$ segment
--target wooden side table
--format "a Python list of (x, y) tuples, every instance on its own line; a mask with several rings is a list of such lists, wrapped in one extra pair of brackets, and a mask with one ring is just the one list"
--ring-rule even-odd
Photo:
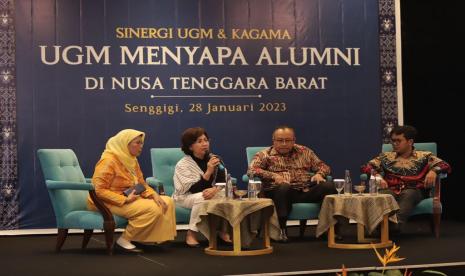
[[(270, 236), (275, 239), (279, 239), (279, 225), (273, 203), (271, 199), (260, 198), (255, 200), (247, 200), (221, 199), (209, 200), (202, 202), (200, 207), (201, 221), (196, 225), (199, 229), (209, 240), (209, 245), (205, 250), (206, 254), (212, 255), (229, 256), (245, 256), (269, 254), (273, 252), (273, 248), (270, 244)], [(251, 241), (254, 237), (255, 233), (247, 231), (241, 231), (241, 224), (245, 219), (254, 220), (260, 220), (259, 223), (263, 232), (263, 248), (259, 249), (242, 250), (243, 241)], [(233, 250), (218, 250), (217, 243), (217, 229), (218, 225), (222, 220), (226, 220), (232, 227)]]
[[(380, 248), (392, 246), (392, 242), (389, 238), (389, 219), (395, 222), (398, 222), (395, 213), (399, 208), (398, 204), (392, 196), (387, 194), (382, 194), (374, 195), (365, 194), (361, 195), (340, 195), (330, 195), (325, 197), (321, 209), (319, 217), (319, 222), (317, 228), (317, 237), (329, 229), (328, 236), (328, 247), (332, 248), (351, 249), (370, 249), (373, 247)], [(343, 216), (349, 219), (354, 219), (357, 223), (357, 243), (337, 243), (335, 240), (335, 231), (334, 226), (337, 222), (335, 216)], [(381, 223), (381, 234), (380, 239), (369, 239), (365, 238), (365, 227), (372, 231)]]

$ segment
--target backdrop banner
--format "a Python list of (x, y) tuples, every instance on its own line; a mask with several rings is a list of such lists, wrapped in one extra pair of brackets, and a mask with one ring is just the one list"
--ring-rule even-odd
[[(108, 138), (127, 127), (146, 132), (144, 149), (139, 161), (145, 176), (151, 176), (150, 147), (179, 147), (181, 131), (189, 127), (200, 126), (206, 129), (211, 139), (212, 152), (221, 156), (232, 175), (240, 179), (247, 168), (245, 148), (249, 146), (269, 146), (274, 127), (284, 124), (296, 128), (297, 143), (309, 146), (323, 160), (331, 166), (333, 177), (343, 177), (344, 169), (351, 169), (353, 181), (358, 181), (359, 166), (377, 154), (384, 136), (397, 121), (394, 9), (392, 1), (340, 0), (141, 0), (137, 1), (71, 0), (16, 0), (14, 12), (16, 43), (16, 81), (17, 133), (18, 179), (8, 204), (16, 207), (17, 228), (54, 228), (55, 220), (36, 153), (39, 148), (70, 148), (74, 150), (86, 177), (91, 177)], [(2, 219), (2, 228), (8, 228)]]

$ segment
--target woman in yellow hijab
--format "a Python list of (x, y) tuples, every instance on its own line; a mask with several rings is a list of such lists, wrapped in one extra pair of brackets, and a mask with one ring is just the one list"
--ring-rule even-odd
[[(92, 180), (97, 196), (102, 200), (112, 213), (128, 219), (128, 224), (125, 230), (116, 243), (125, 250), (133, 252), (142, 252), (131, 241), (146, 243), (158, 243), (174, 239), (176, 235), (175, 211), (173, 202), (170, 197), (158, 195), (145, 181), (136, 157), (140, 155), (142, 150), (145, 136), (143, 132), (131, 129), (125, 129), (109, 139), (100, 160), (96, 165)], [(133, 191), (126, 196), (123, 192), (139, 183), (145, 187), (145, 191), (138, 195)], [(89, 209), (97, 209), (89, 197)]]

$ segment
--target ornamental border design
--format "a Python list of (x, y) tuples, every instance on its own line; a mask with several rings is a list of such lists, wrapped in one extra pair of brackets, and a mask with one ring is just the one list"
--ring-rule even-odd
[(379, 38), (380, 66), (379, 71), (380, 75), (381, 109), (381, 117), (382, 137), (383, 143), (389, 143), (390, 141), (389, 133), (398, 123), (398, 108), (397, 85), (396, 47), (396, 37), (395, 4), (395, 0), (379, 0), (379, 12), (378, 16), (379, 28)]
[(19, 196), (18, 181), (17, 138), (16, 96), (16, 70), (15, 49), (14, 0), (0, 0), (0, 45), (1, 49), (0, 56), (0, 158), (0, 229), (9, 230), (19, 228)]

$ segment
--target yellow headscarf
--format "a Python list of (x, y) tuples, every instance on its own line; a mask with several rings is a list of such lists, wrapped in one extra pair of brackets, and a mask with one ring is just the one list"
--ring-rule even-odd
[(143, 132), (132, 129), (124, 129), (108, 140), (106, 147), (101, 157), (101, 159), (105, 158), (109, 154), (116, 156), (121, 163), (131, 172), (136, 182), (137, 178), (135, 174), (135, 170), (137, 162), (136, 157), (130, 154), (128, 148), (128, 144), (134, 139), (139, 136), (142, 136), (142, 143), (145, 137), (145, 133)]

